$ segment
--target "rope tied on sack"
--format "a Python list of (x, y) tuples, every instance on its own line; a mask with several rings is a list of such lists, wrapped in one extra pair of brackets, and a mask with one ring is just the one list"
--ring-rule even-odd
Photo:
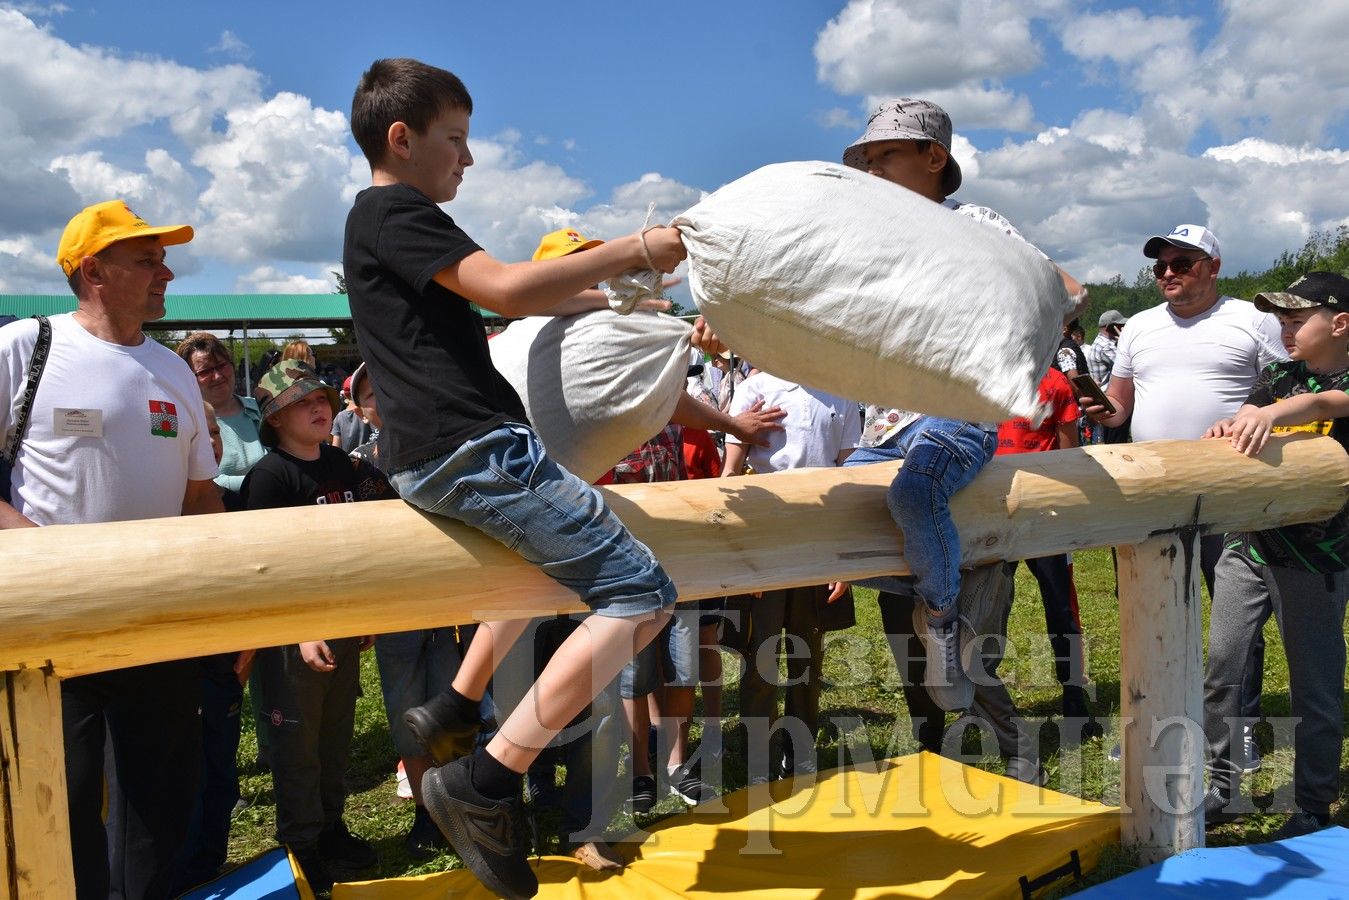
[(655, 203), (651, 202), (642, 227), (637, 233), (648, 268), (628, 270), (601, 285), (612, 311), (625, 315), (630, 314), (643, 299), (660, 299), (663, 295), (663, 273), (655, 267), (645, 237), (646, 232), (661, 226), (650, 224), (655, 211)]

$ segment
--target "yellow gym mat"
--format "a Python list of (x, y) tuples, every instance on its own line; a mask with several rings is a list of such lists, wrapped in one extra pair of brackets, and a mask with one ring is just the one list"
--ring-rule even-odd
[[(834, 770), (734, 792), (623, 839), (616, 847), (630, 863), (622, 873), (598, 873), (567, 857), (543, 857), (535, 862), (543, 900), (653, 900), (671, 898), (762, 898), (766, 900), (926, 897), (1019, 898), (1076, 870), (1090, 871), (1104, 846), (1119, 841), (1117, 809), (994, 775), (932, 754), (923, 753), (880, 761), (874, 768)], [(476, 900), (492, 896), (468, 871), (456, 870), (426, 876), (336, 885), (333, 900), (438, 900), (448, 897)]]

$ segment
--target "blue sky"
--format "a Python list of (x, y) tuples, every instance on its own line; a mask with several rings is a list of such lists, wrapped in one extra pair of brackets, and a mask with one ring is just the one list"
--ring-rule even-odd
[(1091, 280), (1138, 273), (1143, 239), (1182, 221), (1204, 221), (1219, 233), (1228, 270), (1263, 268), (1312, 232), (1349, 222), (1349, 58), (1340, 45), (1349, 28), (1349, 5), (1237, 0), (1225, 3), (1073, 3), (1062, 0), (954, 0), (939, 5), (867, 0), (825, 2), (543, 3), (244, 3), (229, 4), (0, 3), (0, 193), (0, 292), (60, 292), (63, 284), (51, 259), (61, 225), (81, 205), (121, 195), (151, 221), (188, 221), (198, 228), (198, 240), (172, 254), (182, 293), (328, 290), (340, 253), (342, 218), (368, 173), (345, 127), (351, 93), (362, 70), (378, 56), (411, 55), (456, 71), (474, 94), (473, 145), (478, 159), (450, 210), (489, 251), (505, 259), (525, 258), (542, 232), (568, 224), (601, 238), (637, 228), (649, 202), (671, 217), (719, 186), (770, 161), (839, 157), (878, 98), (902, 94), (934, 98), (951, 112), (966, 183), (957, 198), (995, 207), (1074, 275)]

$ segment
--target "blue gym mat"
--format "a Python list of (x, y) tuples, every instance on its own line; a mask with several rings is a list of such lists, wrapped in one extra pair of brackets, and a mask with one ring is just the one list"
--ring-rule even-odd
[(298, 882), (285, 847), (279, 847), (265, 852), (208, 883), (181, 895), (180, 900), (290, 900), (313, 900), (314, 895), (302, 880)]
[(1132, 900), (1143, 897), (1153, 900), (1172, 898), (1231, 900), (1247, 898), (1349, 898), (1349, 829), (1336, 826), (1308, 835), (1283, 841), (1235, 847), (1196, 849), (1080, 892), (1076, 896), (1093, 900)]

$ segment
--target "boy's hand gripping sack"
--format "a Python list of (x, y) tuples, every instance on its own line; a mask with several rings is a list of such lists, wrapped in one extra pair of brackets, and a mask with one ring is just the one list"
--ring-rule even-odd
[(921, 196), (861, 171), (825, 162), (792, 162), (767, 166), (723, 187), (675, 219), (687, 247), (690, 291), (701, 313), (725, 344), (770, 373), (853, 399), (968, 421), (1001, 421), (1015, 416), (1039, 420), (1038, 383), (1048, 369), (1071, 303), (1054, 266), (1032, 247)]
[(589, 483), (597, 479), (635, 448), (659, 433), (667, 424), (686, 382), (690, 326), (674, 317), (644, 310), (623, 316), (607, 309), (566, 317), (531, 317), (514, 322), (488, 342), (493, 363), (520, 395), (532, 425), (552, 459)]

